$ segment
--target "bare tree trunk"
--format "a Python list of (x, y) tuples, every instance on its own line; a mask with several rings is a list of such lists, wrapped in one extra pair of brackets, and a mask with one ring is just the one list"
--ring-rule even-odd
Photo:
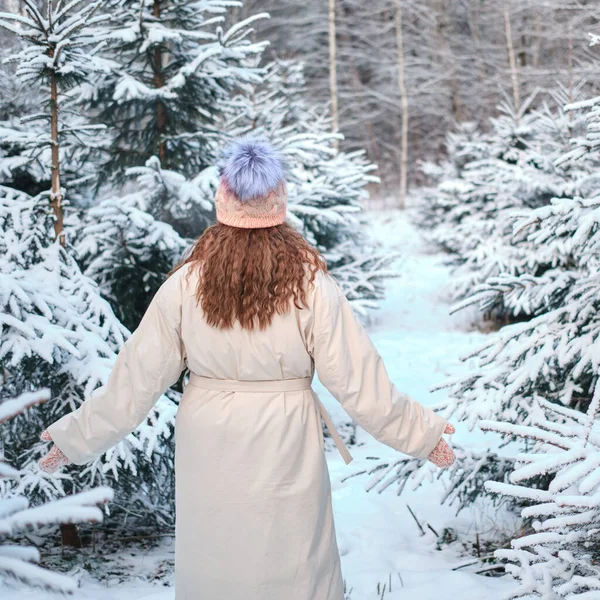
[(77, 525), (73, 523), (60, 523), (61, 541), (61, 546), (69, 546), (75, 548), (82, 548), (83, 546), (79, 533)]
[[(365, 117), (367, 136), (363, 137), (365, 146), (367, 143), (371, 149), (368, 154), (372, 161), (379, 166), (381, 158), (377, 139), (374, 133), (374, 129), (372, 119)], [(350, 70), (352, 74), (352, 80), (356, 93), (356, 97), (364, 97), (360, 90), (365, 87), (360, 78), (354, 54), (350, 53), (348, 57)], [(339, 35), (349, 49), (353, 47), (353, 38), (347, 33)], [(352, 15), (345, 11), (342, 6), (342, 12), (338, 19), (341, 23), (343, 19), (348, 19), (352, 22)], [(369, 114), (366, 104), (363, 99), (362, 111), (365, 115)], [(382, 184), (374, 184), (380, 193), (383, 186), (383, 177)]]
[[(479, 20), (480, 16), (478, 3), (474, 0), (470, 0), (468, 15), (469, 28), (476, 52), (477, 57), (482, 57), (481, 42), (481, 36), (479, 30)], [(482, 62), (483, 71), (486, 76), (488, 71), (486, 63), (484, 59)]]
[(437, 11), (436, 20), (436, 31), (438, 36), (438, 40), (440, 62), (450, 79), (451, 97), (452, 113), (456, 122), (462, 122), (460, 97), (459, 97), (455, 66), (451, 54), (451, 48), (447, 42), (445, 33), (444, 4), (443, 0), (437, 0), (436, 7)]
[(407, 92), (405, 82), (405, 69), (403, 43), (402, 22), (402, 11), (401, 0), (396, 0), (396, 17), (395, 21), (398, 58), (398, 75), (402, 114), (401, 119), (401, 141), (400, 174), (399, 208), (404, 209), (406, 205), (407, 187), (407, 164), (408, 142), (408, 103)]
[[(153, 70), (154, 68), (154, 85), (158, 88), (162, 88), (165, 83), (164, 74), (162, 70), (162, 52), (160, 46), (155, 46), (154, 51)], [(156, 104), (157, 131), (160, 138), (165, 134), (167, 120), (165, 104), (159, 99)], [(165, 167), (166, 155), (166, 143), (163, 139), (159, 145), (159, 151), (158, 155), (162, 166)], [(159, 21), (161, 14), (159, 0), (154, 0), (153, 5), (153, 14)]]
[(519, 53), (518, 51), (519, 60), (519, 64), (521, 68), (525, 68), (527, 65), (527, 51), (526, 53), (527, 45), (527, 37), (524, 33), (521, 36), (521, 45)]
[(534, 46), (532, 65), (534, 69), (538, 68), (540, 54), (541, 44), (541, 10), (537, 7), (535, 14), (535, 36), (536, 40)]
[[(569, 26), (568, 53), (568, 82), (569, 98), (569, 102), (573, 102), (573, 41), (573, 37), (572, 33), (571, 26)], [(572, 117), (572, 111), (569, 111), (568, 116), (570, 121)]]
[(479, 1), (475, 0), (469, 0), (468, 16), (469, 28), (473, 42), (475, 53), (474, 61), (476, 61), (474, 68), (476, 72), (477, 80), (481, 85), (481, 96), (477, 101), (480, 117), (483, 122), (487, 121), (491, 115), (491, 113), (488, 107), (494, 107), (496, 103), (496, 98), (489, 90), (489, 85), (486, 84), (490, 75), (490, 69), (487, 57), (487, 52), (482, 43), (481, 26), (480, 22), (481, 18)]
[[(339, 130), (338, 103), (336, 57), (336, 33), (335, 10), (335, 0), (329, 0), (329, 63), (330, 89), (331, 105), (332, 123), (333, 131), (336, 132)], [(339, 143), (337, 139), (334, 142), (336, 150), (339, 149)]]
[[(59, 150), (58, 127), (58, 90), (55, 72), (51, 71), (50, 80), (50, 108), (51, 138), (51, 183), (50, 202), (54, 217), (54, 223), (55, 239), (60, 239), (60, 243), (64, 248), (65, 244), (62, 197), (60, 181), (60, 163)], [(51, 59), (54, 55), (54, 51), (52, 48), (49, 53)]]
[(505, 32), (508, 53), (513, 89), (513, 97), (515, 112), (517, 114), (520, 107), (520, 92), (518, 68), (516, 62), (514, 48), (512, 39), (509, 4), (509, 0), (505, 0), (504, 5), (504, 10)]

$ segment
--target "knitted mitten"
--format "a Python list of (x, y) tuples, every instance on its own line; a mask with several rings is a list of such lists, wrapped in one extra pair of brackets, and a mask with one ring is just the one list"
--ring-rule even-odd
[[(454, 463), (456, 457), (453, 451), (444, 439), (440, 439), (433, 451), (432, 451), (427, 459), (440, 468), (445, 468)], [(445, 428), (443, 433), (451, 434), (455, 432), (455, 427), (448, 423)]]
[[(71, 462), (61, 450), (55, 445), (53, 445), (49, 453), (41, 459), (38, 463), (41, 469), (48, 473), (52, 473), (57, 469), (70, 463)], [(43, 441), (53, 441), (47, 430), (44, 430), (40, 436)]]

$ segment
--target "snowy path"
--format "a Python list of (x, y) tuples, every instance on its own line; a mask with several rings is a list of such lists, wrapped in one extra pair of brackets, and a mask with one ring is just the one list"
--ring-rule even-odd
[[(481, 505), (456, 517), (454, 508), (438, 504), (444, 481), (425, 482), (418, 490), (406, 489), (399, 498), (392, 486), (382, 493), (364, 491), (370, 476), (353, 477), (342, 483), (341, 479), (374, 463), (373, 457), (384, 459), (399, 458), (400, 454), (374, 440), (368, 433), (358, 429), (358, 445), (350, 448), (355, 460), (347, 467), (332, 444), (328, 459), (332, 483), (336, 528), (349, 600), (375, 600), (382, 597), (377, 591), (377, 584), (384, 585), (391, 576), (392, 588), (386, 587), (384, 600), (500, 600), (504, 592), (515, 585), (507, 578), (488, 578), (474, 573), (475, 566), (452, 571), (457, 566), (472, 562), (471, 555), (461, 550), (463, 544), (473, 546), (477, 532), (483, 546), (498, 528), (496, 511)], [(373, 213), (372, 223), (375, 235), (386, 244), (402, 251), (403, 256), (398, 265), (402, 277), (389, 281), (387, 297), (370, 328), (372, 338), (384, 358), (388, 371), (398, 388), (425, 404), (436, 404), (443, 396), (443, 392), (432, 394), (428, 391), (431, 386), (442, 381), (459, 357), (481, 341), (483, 334), (463, 331), (460, 317), (450, 317), (446, 306), (435, 297), (449, 274), (436, 256), (426, 254), (417, 234), (401, 213)], [(75, 600), (174, 600), (172, 588), (153, 585), (146, 580), (149, 574), (156, 572), (162, 561), (173, 559), (173, 538), (166, 538), (161, 546), (146, 553), (124, 551), (118, 562), (129, 567), (129, 572), (139, 574), (143, 580), (120, 583), (115, 580), (98, 583), (85, 571), (70, 572), (81, 579), (81, 588)], [(436, 550), (436, 537), (430, 530), (423, 537), (408, 510), (407, 503), (422, 523), (428, 523), (438, 532), (451, 525), (459, 532), (459, 541), (441, 551)], [(318, 383), (316, 388), (335, 421), (341, 423), (349, 420), (340, 406)], [(28, 590), (16, 590), (2, 596), (4, 600), (38, 600), (52, 596)], [(481, 436), (458, 425), (454, 440), (474, 445), (481, 441)]]

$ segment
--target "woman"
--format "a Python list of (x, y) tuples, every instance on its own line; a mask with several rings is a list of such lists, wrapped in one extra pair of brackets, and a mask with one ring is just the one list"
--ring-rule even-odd
[(394, 388), (379, 355), (319, 253), (285, 222), (287, 195), (282, 159), (266, 140), (246, 138), (233, 143), (227, 154), (215, 200), (217, 223), (208, 228), (158, 290), (137, 329), (121, 349), (108, 380), (75, 411), (54, 422), (41, 436), (56, 445), (39, 464), (49, 472), (67, 463), (84, 464), (98, 457), (139, 426), (161, 394), (188, 368), (191, 376), (179, 403), (175, 426), (176, 524), (175, 575), (176, 600), (343, 600), (344, 596), (320, 417), (325, 421), (346, 463), (352, 459), (310, 384), (316, 367), (320, 380), (355, 421), (382, 443), (414, 457), (431, 460), (441, 467), (449, 466), (455, 457), (441, 435), (454, 430), (442, 417)]

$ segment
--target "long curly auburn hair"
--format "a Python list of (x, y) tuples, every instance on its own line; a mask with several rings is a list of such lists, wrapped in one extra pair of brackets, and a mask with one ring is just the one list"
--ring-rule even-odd
[[(308, 282), (312, 284), (317, 270), (328, 271), (323, 256), (287, 223), (265, 228), (245, 228), (232, 227), (218, 222), (206, 229), (196, 242), (188, 256), (175, 266), (170, 275), (189, 262), (194, 262), (201, 273), (196, 290), (197, 302), (201, 304), (208, 324), (223, 329), (231, 328), (236, 319), (244, 329), (264, 329), (270, 324), (275, 313), (284, 314), (290, 307), (290, 299), (298, 309), (306, 306), (306, 276), (308, 270)], [(188, 277), (196, 269), (190, 269)]]

